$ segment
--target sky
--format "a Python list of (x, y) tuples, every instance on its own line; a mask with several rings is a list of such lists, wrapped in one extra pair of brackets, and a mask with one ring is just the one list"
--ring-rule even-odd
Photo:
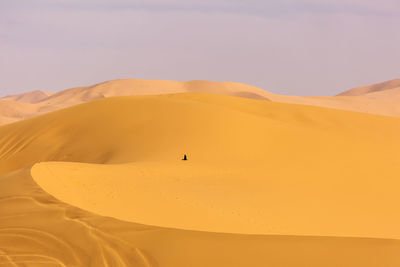
[(293, 95), (334, 95), (353, 87), (400, 78), (400, 1), (395, 0), (177, 0), (0, 0), (0, 95), (19, 93), (34, 90), (58, 91), (72, 87), (88, 85), (108, 80), (124, 78), (175, 80), (204, 80), (240, 82), (256, 86), (275, 93)]

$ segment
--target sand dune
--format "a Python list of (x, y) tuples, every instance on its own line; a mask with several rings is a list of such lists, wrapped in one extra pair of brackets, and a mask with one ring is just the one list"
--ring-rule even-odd
[(5, 124), (11, 123), (23, 119), (29, 118), (34, 116), (37, 115), (37, 109), (34, 105), (26, 103), (17, 102), (12, 100), (6, 100), (0, 99), (0, 125)]
[(179, 82), (175, 81), (153, 80), (125, 79), (102, 82), (101, 83), (86, 87), (81, 87), (69, 89), (55, 94), (43, 100), (42, 101), (42, 109), (52, 109), (61, 105), (63, 107), (77, 104), (94, 100), (101, 98), (116, 96), (143, 95), (152, 95), (191, 92), (206, 92), (211, 93), (246, 97), (260, 99), (267, 99), (268, 92), (258, 88), (244, 84), (225, 82), (197, 81)]
[[(186, 93), (167, 95), (116, 97), (101, 99), (0, 127), (0, 263), (6, 266), (273, 266), (347, 266), (358, 267), (399, 266), (400, 238), (398, 209), (400, 201), (398, 174), (400, 170), (400, 119), (331, 109), (201, 93)], [(183, 153), (189, 154), (189, 161), (180, 161)]]
[(378, 99), (382, 99), (395, 101), (399, 101), (400, 99), (400, 87), (396, 87), (396, 88), (389, 89), (382, 91), (377, 91), (373, 92), (363, 95), (364, 96), (367, 98)]
[[(244, 84), (228, 82), (194, 81), (182, 82), (155, 80), (121, 79), (101, 83), (90, 86), (73, 88), (56, 93), (52, 93), (40, 91), (34, 91), (22, 94), (12, 95), (0, 98), (0, 125), (6, 124), (52, 111), (106, 97), (118, 96), (141, 95), (149, 95), (192, 92), (204, 92), (227, 95), (238, 96), (253, 99), (262, 99), (267, 100), (270, 93), (258, 88)], [(13, 110), (17, 108), (19, 115), (12, 116), (8, 116), (9, 110)], [(8, 103), (14, 103), (19, 101), (11, 109)], [(29, 107), (24, 107), (22, 103), (30, 103)]]
[[(74, 161), (93, 163), (120, 163), (148, 159), (164, 159), (164, 154), (169, 156), (172, 152), (180, 156), (187, 149), (204, 158), (216, 158), (220, 152), (212, 153), (201, 145), (214, 146), (216, 151), (224, 151), (223, 157), (230, 161), (236, 157), (238, 148), (232, 146), (233, 142), (247, 153), (237, 159), (251, 155), (264, 161), (269, 158), (274, 162), (280, 160), (274, 159), (278, 154), (271, 155), (268, 151), (270, 146), (276, 147), (274, 138), (279, 140), (285, 137), (286, 142), (277, 150), (284, 154), (293, 150), (289, 145), (305, 135), (317, 142), (322, 138), (311, 138), (320, 135), (319, 128), (337, 131), (342, 130), (339, 126), (354, 128), (359, 122), (362, 133), (371, 131), (372, 138), (377, 131), (387, 139), (390, 136), (397, 136), (397, 119), (321, 108), (309, 106), (293, 105), (206, 94), (186, 94), (108, 98), (47, 114), (0, 128), (0, 152), (10, 163), (3, 162), (0, 169), (14, 170), (41, 161), (53, 160)], [(391, 122), (390, 129), (380, 130), (373, 124)], [(354, 136), (361, 141), (364, 135), (349, 131)], [(20, 164), (13, 168), (14, 157), (20, 158)], [(308, 148), (307, 138), (297, 143)], [(349, 149), (358, 143), (352, 140)], [(315, 130), (307, 129), (307, 125), (314, 126)], [(42, 150), (39, 159), (37, 153), (38, 149)], [(53, 142), (49, 145), (49, 140), (60, 140)], [(177, 144), (173, 144), (170, 140), (176, 140)], [(282, 131), (281, 127), (285, 127), (286, 131)], [(331, 146), (326, 144), (325, 150)], [(22, 158), (27, 163), (21, 163)], [(265, 136), (272, 137), (266, 140)], [(250, 139), (249, 132), (253, 135)], [(91, 151), (90, 155), (85, 151)]]
[[(400, 248), (400, 242), (396, 240), (341, 237), (322, 237), (259, 235), (245, 235), (190, 231), (147, 226), (96, 215), (59, 201), (42, 190), (31, 178), (29, 168), (0, 176), (0, 266), (77, 266), (81, 267), (94, 266), (98, 267), (141, 266), (163, 266), (167, 267), (186, 266), (200, 267), (207, 266), (233, 266), (237, 267), (258, 266), (294, 266), (298, 267), (321, 266), (334, 267), (338, 266), (387, 267), (397, 267), (400, 263), (398, 255)], [(137, 206), (131, 203), (132, 210)]]
[(271, 101), (283, 103), (287, 103), (309, 105), (329, 108), (359, 112), (373, 114), (383, 115), (387, 116), (400, 117), (400, 112), (399, 97), (394, 91), (393, 97), (389, 97), (385, 96), (380, 98), (371, 96), (368, 94), (361, 96), (337, 96), (333, 97), (327, 96), (310, 96), (306, 97), (292, 96), (284, 96), (278, 95), (270, 97)]
[[(200, 267), (207, 266), (235, 266), (239, 267), (256, 266), (325, 266), (329, 267), (348, 266), (377, 267), (377, 266), (396, 267), (400, 264), (399, 254), (400, 242), (396, 240), (341, 237), (313, 237), (261, 235), (243, 235), (190, 231), (147, 226), (118, 220), (93, 214), (61, 202), (52, 197), (35, 184), (31, 178), (29, 168), (20, 171), (0, 176), (0, 266), (94, 266), (99, 267), (114, 266), (163, 266), (167, 267), (186, 266)], [(131, 203), (132, 210), (137, 206)]]
[(18, 102), (34, 104), (39, 102), (53, 94), (54, 93), (41, 91), (39, 90), (29, 92), (20, 94), (10, 95), (7, 96), (2, 98), (2, 100), (10, 100)]
[[(295, 96), (289, 96), (274, 94), (258, 88), (244, 84), (227, 82), (196, 81), (182, 82), (155, 80), (121, 79), (101, 83), (90, 86), (69, 89), (56, 93), (51, 93), (36, 91), (23, 94), (10, 96), (0, 99), (0, 125), (9, 123), (75, 105), (103, 98), (115, 96), (144, 95), (153, 95), (192, 92), (198, 92), (237, 96), (246, 98), (268, 100), (276, 102), (317, 106), (389, 116), (400, 117), (400, 107), (399, 103), (400, 93), (399, 88), (396, 88), (400, 80), (395, 80), (375, 85), (357, 88), (343, 93), (336, 97), (322, 96), (307, 97)], [(7, 105), (1, 100), (4, 100), (30, 104), (29, 108), (19, 107), (18, 110), (21, 115), (9, 117), (2, 112), (9, 109)]]
[(339, 94), (339, 96), (356, 96), (363, 95), (375, 92), (384, 91), (400, 87), (400, 79), (395, 79), (393, 80), (388, 81), (381, 83), (379, 83), (371, 85), (354, 88), (352, 89)]
[[(110, 98), (46, 115), (24, 127), (23, 132), (33, 138), (27, 143), (20, 142), (22, 149), (16, 148), (3, 154), (7, 159), (0, 168), (10, 168), (15, 158), (24, 159), (27, 165), (37, 162), (37, 158), (31, 159), (30, 155), (42, 147), (41, 161), (56, 160), (92, 163), (136, 163), (123, 170), (85, 167), (74, 165), (57, 171), (57, 167), (50, 167), (50, 175), (39, 175), (47, 181), (60, 174), (65, 174), (69, 184), (74, 177), (84, 191), (66, 195), (80, 198), (86, 195), (90, 197), (82, 203), (55, 193), (61, 199), (97, 213), (111, 211), (105, 215), (145, 224), (205, 231), (243, 233), (349, 236), (393, 238), (400, 238), (398, 227), (400, 217), (392, 213), (398, 202), (396, 177), (400, 170), (399, 150), (400, 119), (391, 118), (311, 107), (250, 100), (232, 97), (203, 94), (179, 94), (175, 95)], [(132, 214), (123, 209), (122, 203), (129, 202), (131, 191), (102, 192), (100, 188), (86, 193), (98, 178), (105, 185), (99, 187), (111, 190), (112, 179), (118, 179), (111, 173), (120, 173), (121, 184), (133, 183), (132, 188), (151, 188), (155, 190), (130, 201), (153, 204), (154, 195), (160, 196), (155, 205), (168, 205), (160, 211), (167, 210), (171, 215), (153, 213), (150, 218), (147, 210), (154, 210), (155, 206), (142, 205), (142, 210)], [(191, 161), (183, 167), (180, 158), (185, 153), (189, 153)], [(385, 221), (385, 230), (377, 224), (365, 224), (378, 218)], [(34, 124), (47, 125), (43, 132), (36, 135)], [(48, 140), (63, 140), (47, 147)], [(60, 175), (55, 180), (58, 187), (64, 178)], [(180, 214), (188, 214), (188, 218), (182, 221)], [(373, 162), (374, 166), (365, 166), (365, 162)], [(167, 189), (169, 185), (175, 185), (176, 189)], [(225, 179), (230, 176), (228, 186)], [(379, 197), (380, 202), (370, 196)], [(112, 196), (116, 197), (117, 202), (113, 202)], [(84, 169), (80, 175), (78, 168)], [(137, 181), (129, 177), (137, 176)], [(375, 177), (385, 177), (384, 181)], [(160, 216), (167, 221), (159, 221)], [(342, 221), (335, 218), (347, 218)]]

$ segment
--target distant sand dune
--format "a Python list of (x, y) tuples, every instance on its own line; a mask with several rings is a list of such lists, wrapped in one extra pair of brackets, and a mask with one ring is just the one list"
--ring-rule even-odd
[(39, 90), (29, 92), (20, 94), (12, 95), (7, 96), (2, 98), (4, 100), (10, 100), (18, 102), (33, 104), (37, 103), (48, 97), (54, 93), (41, 91)]
[[(253, 99), (259, 99), (268, 100), (269, 93), (261, 89), (251, 86), (239, 83), (225, 82), (197, 81), (180, 82), (174, 81), (152, 80), (126, 79), (120, 79), (101, 83), (90, 86), (73, 88), (56, 93), (52, 93), (40, 91), (34, 91), (22, 94), (6, 96), (0, 99), (0, 125), (6, 124), (56, 110), (106, 97), (118, 96), (141, 95), (149, 95), (179, 93), (190, 92), (202, 92), (219, 94), (236, 96)], [(12, 116), (9, 115), (10, 110), (16, 110)], [(14, 103), (12, 108), (9, 103)]]
[(387, 97), (387, 96), (380, 98), (370, 98), (368, 94), (361, 96), (337, 96), (333, 97), (327, 96), (311, 96), (307, 97), (289, 96), (282, 96), (278, 95), (273, 97), (270, 97), (271, 101), (285, 103), (299, 104), (306, 105), (317, 106), (342, 110), (354, 111), (358, 112), (396, 117), (400, 117), (400, 113), (399, 96), (393, 95), (393, 97)]
[[(68, 89), (57, 93), (51, 93), (39, 91), (35, 91), (17, 95), (8, 96), (0, 99), (0, 125), (6, 124), (56, 110), (83, 103), (103, 98), (115, 96), (144, 95), (153, 95), (192, 92), (197, 92), (210, 93), (234, 96), (253, 99), (267, 100), (277, 102), (299, 104), (317, 106), (375, 114), (390, 116), (400, 117), (400, 107), (399, 103), (400, 99), (400, 79), (386, 82), (379, 84), (357, 88), (347, 91), (335, 97), (323, 96), (306, 97), (296, 96), (289, 96), (274, 94), (253, 86), (238, 83), (226, 82), (197, 81), (179, 82), (175, 81), (159, 80), (121, 79), (99, 83), (91, 86), (80, 87)], [(30, 104), (29, 107), (19, 104), (15, 104), (13, 109), (18, 111), (19, 116), (8, 116), (4, 111), (9, 109), (7, 103), (17, 103)]]
[(400, 87), (400, 79), (396, 79), (388, 81), (381, 83), (374, 84), (372, 85), (359, 87), (340, 93), (339, 96), (356, 96), (363, 95), (375, 92), (380, 92)]
[(195, 81), (182, 82), (162, 80), (149, 80), (127, 79), (120, 79), (101, 83), (86, 87), (73, 88), (54, 94), (47, 98), (42, 100), (41, 110), (52, 109), (56, 106), (68, 106), (90, 101), (105, 97), (137, 95), (152, 95), (191, 92), (202, 92), (229, 95), (248, 95), (252, 98), (267, 99), (268, 92), (255, 87), (243, 84), (227, 82)]
[(19, 120), (28, 118), (37, 115), (37, 107), (29, 103), (17, 102), (18, 101), (0, 99), (0, 125), (5, 124), (11, 123)]

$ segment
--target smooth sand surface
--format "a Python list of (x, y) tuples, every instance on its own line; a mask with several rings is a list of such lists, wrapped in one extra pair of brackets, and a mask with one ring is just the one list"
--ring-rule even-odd
[(0, 99), (0, 125), (7, 124), (28, 118), (32, 117), (38, 114), (37, 111), (37, 107), (34, 105), (28, 103), (18, 102), (17, 101)]
[[(330, 267), (344, 266), (355, 267), (396, 267), (400, 265), (400, 241), (391, 239), (376, 239), (366, 238), (260, 235), (249, 235), (203, 232), (163, 228), (122, 221), (94, 214), (61, 202), (42, 190), (31, 178), (29, 167), (19, 171), (0, 176), (0, 266), (42, 267), (59, 266), (100, 267), (163, 266), (168, 267), (187, 266), (200, 267), (209, 266), (213, 267), (228, 266), (246, 267), (250, 266), (305, 267), (323, 266)], [(131, 207), (131, 213), (142, 203), (125, 203)]]
[(364, 86), (354, 88), (346, 91), (339, 94), (339, 96), (356, 96), (368, 94), (370, 93), (384, 91), (400, 87), (400, 79), (393, 79), (395, 80), (390, 80), (385, 82)]
[(100, 83), (90, 86), (74, 88), (68, 89), (52, 95), (38, 103), (38, 110), (43, 113), (99, 99), (108, 97), (119, 96), (142, 95), (153, 95), (179, 93), (192, 92), (201, 92), (237, 96), (254, 99), (261, 99), (268, 100), (269, 93), (259, 88), (244, 84), (239, 83), (227, 82), (197, 81), (190, 81), (184, 82), (161, 80), (119, 79)]
[(342, 110), (352, 111), (396, 117), (400, 117), (400, 90), (394, 91), (389, 94), (389, 91), (378, 92), (381, 97), (373, 97), (373, 94), (367, 94), (360, 96), (308, 96), (304, 97), (294, 96), (284, 96), (278, 95), (270, 97), (270, 100), (276, 102), (297, 104), (317, 106)]
[[(350, 170), (350, 174), (338, 175), (336, 171), (324, 176), (312, 171), (299, 173), (294, 170), (277, 170), (280, 166), (260, 166), (247, 163), (234, 167), (228, 164), (222, 166), (202, 163), (170, 162), (143, 162), (126, 165), (105, 165), (74, 163), (37, 163), (32, 170), (32, 175), (36, 182), (46, 191), (63, 201), (95, 213), (148, 225), (191, 230), (248, 234), (270, 234), (320, 236), (340, 236), (400, 239), (400, 217), (395, 211), (400, 207), (399, 184), (394, 175), (383, 175), (390, 180), (381, 181), (374, 173), (362, 176), (369, 182), (364, 182), (360, 179), (354, 179), (355, 175), (361, 175)], [(399, 168), (391, 168), (398, 173)], [(298, 173), (298, 177), (294, 178), (294, 173)]]
[[(326, 96), (290, 96), (274, 94), (256, 87), (240, 83), (226, 82), (198, 81), (179, 82), (175, 81), (160, 80), (120, 79), (100, 83), (90, 86), (80, 87), (68, 89), (57, 93), (52, 93), (36, 91), (0, 98), (0, 125), (8, 124), (17, 121), (71, 106), (103, 98), (118, 96), (143, 95), (154, 95), (193, 92), (211, 93), (224, 95), (237, 96), (245, 98), (287, 103), (317, 106), (345, 110), (390, 116), (400, 117), (400, 79), (358, 88), (352, 89), (334, 97)], [(10, 105), (6, 103), (15, 103), (11, 109), (19, 111), (9, 116)]]
[(400, 87), (396, 87), (396, 88), (389, 89), (382, 91), (378, 91), (369, 93), (364, 95), (365, 97), (375, 99), (384, 99), (388, 100), (399, 101), (400, 99)]
[[(89, 86), (73, 88), (54, 93), (39, 91), (38, 90), (21, 94), (11, 95), (0, 98), (0, 126), (60, 109), (106, 97), (118, 96), (141, 95), (152, 95), (178, 93), (193, 92), (200, 92), (236, 96), (253, 99), (259, 99), (268, 100), (268, 96), (272, 94), (259, 88), (245, 84), (229, 82), (195, 81), (182, 82), (163, 80), (121, 79), (108, 81)], [(10, 110), (15, 111), (10, 116)]]
[[(382, 116), (315, 107), (200, 93), (106, 98), (0, 127), (0, 252), (0, 264), (7, 266), (283, 266), (346, 266), (357, 267), (400, 266), (400, 243), (399, 238), (400, 179), (400, 119)], [(184, 153), (188, 155), (189, 161), (180, 160)]]
[(28, 103), (32, 104), (37, 103), (47, 98), (53, 94), (52, 92), (46, 92), (38, 90), (20, 94), (10, 95), (6, 96), (1, 99), (6, 100), (10, 100), (24, 103)]

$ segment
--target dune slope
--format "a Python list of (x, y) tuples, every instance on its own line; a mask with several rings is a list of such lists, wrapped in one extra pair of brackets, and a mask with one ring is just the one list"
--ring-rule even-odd
[(308, 96), (304, 97), (296, 96), (287, 96), (277, 95), (270, 97), (270, 100), (276, 102), (316, 106), (335, 109), (351, 111), (389, 116), (400, 117), (400, 109), (399, 102), (400, 94), (394, 94), (390, 97), (384, 93), (384, 97), (373, 97), (372, 94), (368, 94), (361, 96)]
[(155, 227), (120, 221), (109, 217), (99, 216), (61, 202), (43, 191), (31, 178), (29, 168), (0, 176), (0, 266), (19, 266), (24, 267), (49, 266), (105, 267), (110, 266), (117, 267), (134, 266), (157, 267), (162, 266), (166, 267), (187, 266), (199, 267), (208, 266), (212, 267), (229, 266), (241, 267), (254, 266), (282, 266), (310, 267), (325, 266), (329, 267), (344, 266), (376, 267), (380, 266), (397, 267), (400, 263), (398, 255), (400, 248), (400, 242), (396, 240), (360, 238), (279, 236), (245, 235), (188, 231)]
[[(67, 107), (91, 101), (102, 98), (116, 96), (143, 95), (150, 95), (193, 92), (202, 92), (236, 96), (253, 99), (259, 99), (268, 100), (268, 96), (272, 94), (258, 88), (248, 85), (230, 82), (194, 81), (183, 82), (158, 80), (120, 79), (100, 83), (93, 85), (68, 89), (57, 93), (43, 92), (38, 90), (21, 94), (11, 95), (0, 98), (0, 125), (3, 125)], [(13, 112), (13, 116), (10, 116), (9, 112)]]
[(1, 98), (3, 100), (10, 100), (23, 103), (28, 103), (32, 104), (37, 103), (48, 97), (54, 93), (41, 91), (39, 90), (29, 92), (20, 94), (11, 95)]
[[(0, 128), (0, 171), (6, 172), (18, 169), (43, 161), (63, 161), (89, 163), (134, 163), (131, 176), (138, 175), (144, 180), (181, 176), (183, 185), (176, 194), (198, 189), (191, 183), (200, 183), (205, 190), (193, 199), (171, 201), (171, 210), (189, 212), (191, 205), (199, 205), (198, 217), (209, 215), (210, 222), (203, 222), (194, 215), (186, 221), (179, 222), (170, 217), (170, 222), (158, 221), (148, 216), (144, 209), (141, 223), (198, 230), (228, 231), (242, 233), (333, 235), (396, 238), (400, 236), (397, 226), (400, 218), (393, 211), (398, 204), (397, 176), (400, 172), (399, 143), (400, 127), (399, 119), (306, 106), (282, 104), (217, 95), (192, 93), (186, 94), (109, 98), (55, 112)], [(120, 214), (106, 214), (130, 220), (139, 221), (139, 215), (120, 210)], [(97, 174), (89, 168), (80, 175), (88, 179), (88, 183), (94, 183)], [(111, 205), (108, 210), (117, 212), (110, 199), (105, 198), (99, 205), (103, 212), (107, 212), (104, 206)], [(191, 160), (184, 168), (180, 168), (182, 154), (188, 154)], [(206, 203), (208, 190), (214, 190), (214, 203)], [(73, 204), (91, 210), (92, 206), (77, 202)], [(101, 193), (98, 199), (87, 199), (95, 204), (103, 198)], [(224, 216), (215, 210), (231, 210)], [(153, 183), (173, 184), (167, 180), (160, 180)], [(68, 169), (57, 172), (53, 169), (52, 174), (68, 173)], [(222, 218), (233, 221), (227, 227)], [(380, 226), (384, 221), (386, 225), (383, 230)], [(257, 193), (258, 188), (265, 188), (262, 192)], [(78, 175), (77, 181), (84, 182)]]
[(34, 116), (37, 114), (37, 107), (31, 104), (26, 103), (22, 103), (11, 100), (6, 100), (0, 99), (0, 125), (5, 124), (11, 123), (16, 121)]
[(400, 79), (395, 79), (393, 80), (392, 80), (380, 83), (370, 85), (366, 86), (357, 87), (341, 93), (340, 92), (339, 96), (356, 96), (363, 95), (376, 92), (380, 92), (400, 87)]
[[(400, 110), (398, 102), (400, 97), (399, 88), (399, 80), (394, 80), (378, 84), (352, 89), (334, 97), (324, 96), (315, 96), (311, 97), (303, 96), (290, 96), (274, 94), (253, 86), (244, 84), (231, 82), (193, 81), (184, 82), (160, 80), (120, 79), (100, 83), (93, 85), (68, 89), (57, 93), (51, 93), (39, 91), (34, 91), (22, 94), (7, 96), (0, 99), (0, 125), (2, 125), (71, 106), (103, 98), (117, 96), (142, 95), (152, 95), (193, 92), (211, 93), (234, 96), (253, 99), (268, 100), (276, 102), (318, 106), (345, 110), (400, 117)], [(20, 114), (20, 116), (7, 117), (8, 103), (14, 102)], [(29, 107), (21, 106), (21, 104), (29, 104)]]
[(143, 95), (152, 95), (178, 93), (193, 92), (199, 92), (238, 96), (249, 98), (262, 99), (267, 100), (267, 97), (270, 93), (258, 88), (244, 84), (229, 82), (195, 81), (181, 82), (176, 81), (160, 80), (121, 79), (99, 83), (91, 86), (73, 88), (56, 93), (41, 101), (41, 110), (53, 110), (57, 108), (69, 106), (102, 98), (116, 96)]
[[(326, 266), (398, 266), (400, 259), (399, 202), (400, 144), (400, 119), (353, 112), (200, 93), (167, 95), (116, 97), (102, 99), (0, 127), (0, 197), (4, 208), (0, 208), (0, 263), (36, 266), (40, 263), (64, 266)], [(189, 161), (180, 161), (184, 153), (188, 155)]]

